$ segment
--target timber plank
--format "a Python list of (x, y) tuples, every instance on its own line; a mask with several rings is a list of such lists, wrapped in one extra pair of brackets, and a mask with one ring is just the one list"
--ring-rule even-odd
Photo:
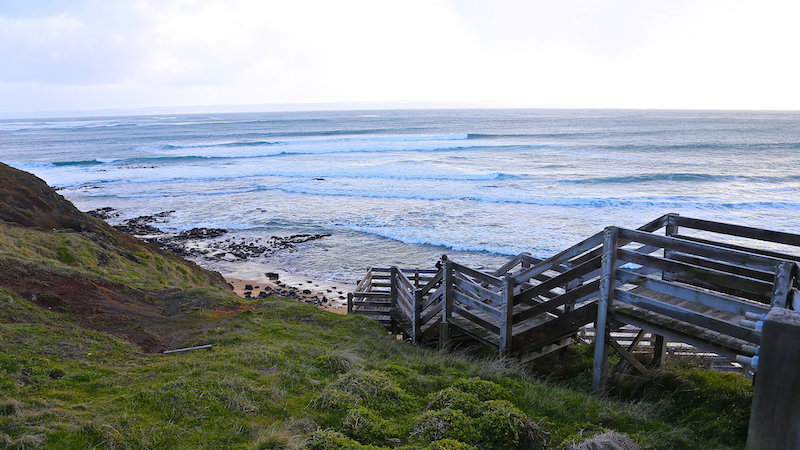
[(452, 293), (454, 300), (464, 304), (472, 308), (479, 310), (484, 313), (500, 321), (500, 310), (484, 303), (480, 301), (468, 296), (460, 292), (454, 290)]
[(500, 327), (486, 319), (481, 317), (477, 314), (462, 308), (457, 305), (453, 305), (453, 313), (461, 316), (491, 332), (499, 335), (500, 331)]
[(722, 261), (726, 261), (733, 264), (769, 272), (774, 272), (780, 260), (751, 253), (728, 249), (713, 245), (702, 244), (690, 241), (681, 240), (673, 237), (661, 236), (625, 229), (620, 229), (620, 239), (643, 243), (664, 248), (670, 251), (676, 251)]
[(760, 340), (760, 334), (753, 330), (718, 319), (715, 317), (706, 315), (682, 308), (647, 297), (629, 292), (617, 291), (615, 297), (618, 300), (640, 308), (646, 309), (680, 321), (707, 329), (717, 331), (721, 333), (757, 344)]
[(597, 316), (597, 303), (591, 303), (562, 316), (544, 323), (525, 332), (514, 336), (512, 340), (512, 349), (519, 351), (528, 351), (553, 342), (562, 337), (575, 333), (581, 327), (589, 323), (594, 322)]
[(677, 274), (681, 281), (688, 279), (693, 280), (691, 284), (726, 293), (734, 293), (738, 296), (744, 297), (759, 301), (763, 301), (770, 298), (772, 293), (772, 287), (771, 283), (721, 272), (714, 270), (674, 261), (659, 257), (639, 254), (624, 250), (618, 250), (620, 259), (645, 266), (655, 267), (663, 271)]

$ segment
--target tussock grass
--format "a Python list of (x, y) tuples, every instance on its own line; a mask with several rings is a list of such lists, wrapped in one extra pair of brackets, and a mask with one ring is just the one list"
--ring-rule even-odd
[(202, 307), (187, 316), (191, 330), (175, 346), (212, 344), (214, 349), (165, 355), (145, 353), (128, 342), (103, 333), (85, 331), (66, 314), (44, 310), (9, 292), (0, 289), (0, 445), (8, 448), (109, 449), (150, 448), (325, 449), (562, 449), (609, 431), (625, 435), (643, 449), (718, 448), (743, 448), (743, 444), (707, 430), (731, 425), (729, 421), (706, 423), (715, 408), (747, 395), (747, 383), (697, 369), (673, 372), (674, 376), (713, 396), (695, 405), (677, 394), (642, 395), (637, 383), (621, 385), (616, 397), (592, 398), (576, 379), (552, 373), (546, 381), (532, 374), (537, 368), (523, 366), (513, 361), (426, 350), (390, 338), (377, 324), (359, 316), (338, 316), (303, 304), (276, 299), (245, 304), (226, 315), (202, 314)]

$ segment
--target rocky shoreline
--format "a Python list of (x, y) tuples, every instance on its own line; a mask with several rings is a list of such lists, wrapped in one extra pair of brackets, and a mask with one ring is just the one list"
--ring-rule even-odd
[[(158, 213), (127, 219), (112, 226), (119, 230), (148, 243), (153, 243), (182, 257), (187, 258), (214, 261), (242, 262), (262, 256), (269, 256), (279, 251), (293, 251), (296, 245), (330, 236), (326, 233), (318, 234), (298, 234), (287, 236), (272, 236), (266, 239), (260, 238), (251, 239), (233, 238), (221, 239), (230, 231), (222, 228), (198, 228), (177, 232), (167, 232), (152, 224), (169, 223), (169, 216), (176, 211), (164, 211)], [(278, 280), (280, 275), (270, 272), (263, 275), (270, 281), (262, 286), (250, 283), (239, 286), (232, 285), (239, 295), (245, 298), (262, 299), (275, 296), (301, 301), (325, 308), (335, 307), (339, 309), (346, 298), (343, 290), (337, 290), (335, 286), (316, 287), (311, 280), (306, 281), (306, 285), (299, 281), (296, 287)], [(111, 207), (105, 207), (86, 212), (90, 215), (108, 221), (121, 215)]]
[[(193, 228), (189, 230), (175, 233), (166, 232), (150, 224), (157, 223), (167, 223), (169, 216), (176, 211), (165, 211), (150, 215), (140, 216), (135, 218), (127, 219), (113, 226), (117, 229), (144, 241), (154, 243), (182, 257), (200, 257), (212, 260), (226, 259), (231, 260), (244, 260), (261, 256), (267, 256), (278, 251), (286, 250), (292, 251), (296, 245), (330, 236), (328, 233), (314, 234), (297, 234), (283, 237), (273, 236), (267, 239), (257, 238), (252, 240), (231, 238), (220, 240), (208, 241), (223, 236), (229, 232), (225, 229), (215, 228)], [(113, 208), (105, 207), (86, 212), (95, 217), (105, 220), (120, 216)]]

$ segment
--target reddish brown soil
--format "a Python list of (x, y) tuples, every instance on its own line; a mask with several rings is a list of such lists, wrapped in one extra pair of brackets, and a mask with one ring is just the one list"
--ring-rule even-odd
[[(15, 292), (38, 306), (72, 315), (87, 328), (110, 333), (127, 339), (148, 351), (159, 351), (171, 345), (184, 332), (174, 316), (188, 300), (179, 301), (162, 308), (160, 300), (173, 291), (144, 292), (107, 280), (87, 278), (66, 272), (51, 270), (32, 264), (7, 264), (0, 268), (0, 286)], [(84, 214), (40, 179), (30, 174), (0, 163), (0, 222), (13, 226), (42, 230), (65, 229), (77, 232), (89, 231), (93, 240), (101, 242), (104, 247), (114, 249), (123, 255), (133, 252), (147, 252), (158, 253), (167, 258), (177, 257), (116, 230), (103, 221)], [(187, 270), (200, 274), (214, 284), (228, 286), (220, 274), (204, 270), (192, 262), (183, 261)]]
[(147, 294), (126, 289), (121, 285), (109, 282), (97, 282), (77, 277), (58, 274), (38, 268), (16, 268), (0, 271), (0, 286), (17, 293), (38, 306), (74, 316), (80, 323), (88, 328), (111, 333), (139, 345), (147, 351), (157, 351), (166, 347), (167, 343), (157, 333), (159, 323), (167, 322), (161, 313), (161, 309)]

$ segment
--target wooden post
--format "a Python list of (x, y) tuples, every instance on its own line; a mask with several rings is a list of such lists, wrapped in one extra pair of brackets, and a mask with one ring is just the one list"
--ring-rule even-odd
[(651, 338), (652, 345), (653, 349), (653, 357), (647, 367), (656, 368), (663, 367), (666, 360), (667, 352), (666, 339), (664, 336), (658, 335), (653, 334)]
[[(674, 217), (672, 215), (668, 215), (665, 230), (665, 236), (671, 237), (678, 234), (679, 228), (675, 223)], [(662, 272), (662, 279), (668, 281), (674, 281), (676, 278), (674, 274), (670, 272)], [(666, 248), (664, 250), (664, 257), (667, 259), (671, 259), (672, 252)]]
[(398, 282), (398, 278), (397, 274), (398, 270), (396, 266), (392, 266), (390, 272), (390, 307), (391, 327), (391, 331), (392, 335), (397, 334), (397, 322), (395, 318), (395, 311), (397, 307), (398, 288), (397, 284)]
[(421, 334), (421, 312), (423, 300), (422, 291), (417, 288), (414, 292), (413, 317), (412, 329), (413, 333), (412, 340), (413, 343), (418, 344)]
[(414, 287), (417, 289), (419, 289), (420, 285), (420, 275), (419, 268), (417, 268), (415, 269), (414, 280)]
[(443, 293), (443, 302), (441, 314), (440, 333), (440, 341), (439, 345), (440, 349), (444, 349), (449, 339), (449, 322), (452, 312), (452, 287), (453, 283), (452, 278), (453, 262), (448, 260), (444, 262), (442, 269), (443, 271), (443, 280), (442, 282), (445, 287)]
[(775, 274), (771, 303), (771, 307), (787, 308), (787, 301), (792, 288), (793, 276), (794, 269), (796, 264), (791, 262), (783, 262), (778, 265)]
[(603, 392), (608, 372), (608, 316), (608, 307), (613, 301), (615, 282), (618, 228), (614, 227), (607, 227), (604, 232), (603, 251), (601, 261), (601, 280), (598, 307), (597, 319), (595, 323), (595, 345), (592, 382), (592, 392), (598, 394)]
[(353, 314), (353, 293), (348, 293), (347, 298), (347, 314)]
[(770, 450), (775, 449), (800, 450), (800, 375), (800, 312), (782, 308), (773, 308), (763, 322), (763, 329), (757, 367), (746, 450)]
[(505, 356), (509, 354), (511, 350), (511, 345), (513, 332), (514, 278), (510, 275), (505, 275), (504, 279), (503, 298), (500, 307), (501, 314), (499, 352), (501, 356)]
[[(648, 365), (653, 368), (663, 367), (666, 360), (667, 351), (666, 344), (666, 340), (664, 336), (657, 335), (653, 334), (651, 338), (654, 351), (653, 358)], [(669, 214), (666, 219), (665, 234), (670, 237), (678, 234), (680, 228), (675, 223), (674, 216), (678, 214)], [(662, 279), (666, 281), (675, 281), (677, 278), (674, 273), (668, 272), (662, 272)], [(672, 255), (668, 249), (664, 249), (664, 257), (667, 259), (671, 259)]]

